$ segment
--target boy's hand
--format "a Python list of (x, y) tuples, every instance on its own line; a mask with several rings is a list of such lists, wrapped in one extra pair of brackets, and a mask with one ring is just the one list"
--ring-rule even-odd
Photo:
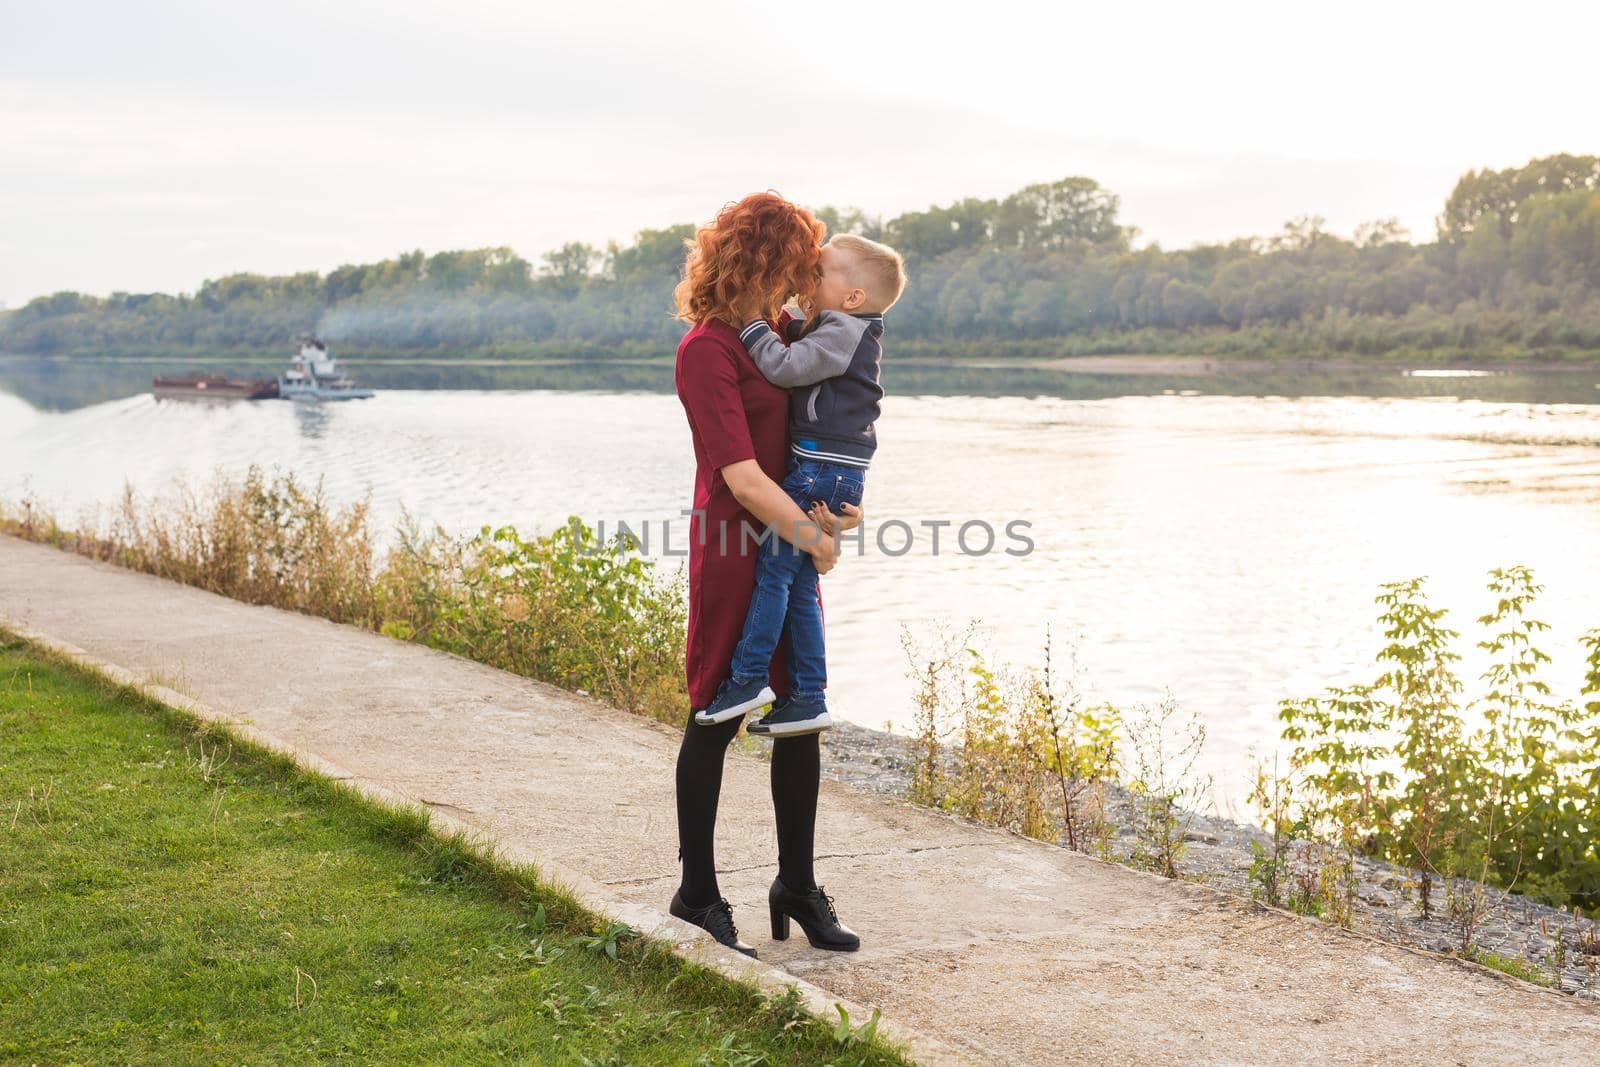
[(861, 524), (864, 514), (860, 507), (848, 504), (841, 505), (844, 515), (836, 515), (822, 502), (814, 502), (808, 513), (810, 518), (817, 523), (826, 537), (832, 539), (840, 533), (857, 527)]

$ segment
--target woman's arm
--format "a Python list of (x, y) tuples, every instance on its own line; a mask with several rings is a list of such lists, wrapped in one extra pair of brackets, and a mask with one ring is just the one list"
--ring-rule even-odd
[(795, 547), (811, 555), (818, 574), (823, 574), (832, 569), (837, 559), (837, 549), (832, 537), (823, 535), (818, 527), (760, 467), (755, 459), (746, 459), (720, 468), (721, 474), (738, 502), (757, 519)]

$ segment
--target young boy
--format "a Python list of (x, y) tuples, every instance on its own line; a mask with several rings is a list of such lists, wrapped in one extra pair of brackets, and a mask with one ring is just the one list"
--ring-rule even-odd
[[(807, 303), (808, 322), (787, 322), (789, 338), (780, 337), (764, 319), (745, 325), (740, 336), (756, 365), (770, 382), (790, 389), (791, 465), (782, 487), (804, 512), (819, 501), (837, 516), (846, 505), (859, 507), (864, 489), (864, 476), (876, 446), (874, 427), (883, 393), (879, 381), (884, 312), (898, 300), (906, 281), (901, 257), (889, 247), (856, 235), (838, 235), (822, 248), (818, 281)], [(753, 734), (791, 736), (818, 732), (832, 725), (823, 693), (826, 677), (818, 577), (810, 555), (775, 537), (771, 551), (763, 551), (757, 561), (756, 584), (740, 641), (734, 653), (731, 676), (695, 721), (707, 725), (724, 722), (771, 703), (776, 695), (767, 683), (769, 665), (787, 620), (790, 641), (788, 659), (792, 682), (789, 698), (746, 729)]]

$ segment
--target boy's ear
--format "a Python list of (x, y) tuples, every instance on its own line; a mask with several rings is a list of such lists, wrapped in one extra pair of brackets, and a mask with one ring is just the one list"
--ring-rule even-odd
[(866, 300), (866, 294), (863, 289), (857, 288), (847, 293), (843, 300), (843, 306), (846, 311), (853, 311), (863, 305)]

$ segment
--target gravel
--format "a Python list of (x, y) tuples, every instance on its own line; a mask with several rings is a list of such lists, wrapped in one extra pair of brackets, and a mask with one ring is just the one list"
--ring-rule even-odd
[[(1493, 888), (1485, 888), (1486, 911), (1473, 940), (1476, 950), (1533, 965), (1550, 986), (1585, 999), (1600, 1000), (1600, 923)], [(1413, 871), (1360, 856), (1355, 860), (1356, 886), (1351, 928), (1389, 942), (1442, 953), (1460, 953), (1463, 937), (1461, 926), (1447, 916), (1445, 888), (1435, 883), (1433, 917), (1424, 919), (1417, 901), (1417, 878)], [(911, 780), (912, 744), (910, 738), (842, 722), (823, 734), (823, 775), (854, 788), (905, 798)], [(1188, 813), (1184, 848), (1178, 867), (1180, 877), (1244, 896), (1254, 896), (1248, 875), (1254, 859), (1252, 841), (1270, 842), (1261, 829), (1218, 816)], [(1111, 858), (1126, 862), (1133, 851), (1132, 798), (1124, 788), (1112, 787), (1106, 797), (1107, 816), (1117, 831), (1108, 846)], [(767, 743), (750, 741), (759, 750)], [(1457, 882), (1459, 889), (1474, 883)]]

